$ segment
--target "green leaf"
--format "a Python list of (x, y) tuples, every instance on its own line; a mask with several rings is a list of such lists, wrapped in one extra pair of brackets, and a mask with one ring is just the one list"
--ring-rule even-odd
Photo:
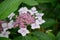
[(34, 36), (28, 35), (24, 36), (25, 37), (22, 36), (16, 37), (16, 38), (12, 40), (38, 40), (38, 38)]
[(60, 40), (60, 33), (59, 31), (56, 37), (56, 40)]
[(51, 40), (45, 33), (38, 31), (34, 31), (36, 32), (33, 32), (34, 37), (35, 36), (40, 40)]
[(60, 4), (57, 4), (55, 9), (55, 13), (56, 17), (60, 19)]
[(45, 21), (47, 21), (45, 23), (40, 26), (44, 28), (50, 27), (57, 23), (54, 19), (47, 19), (46, 17)]
[(53, 40), (57, 39), (56, 38), (54, 34), (50, 32), (48, 32), (47, 35)]
[(9, 38), (1, 37), (0, 36), (0, 40), (11, 40)]
[(37, 2), (41, 3), (45, 3), (54, 2), (56, 0), (37, 0)]
[(18, 37), (17, 37), (14, 39), (12, 40), (25, 40), (25, 38), (21, 36), (20, 36)]
[(12, 12), (16, 11), (20, 4), (21, 4), (22, 0), (7, 0), (3, 1), (0, 5), (0, 20), (5, 18)]
[(23, 3), (28, 4), (26, 5), (33, 6), (38, 5), (38, 2), (34, 0), (23, 0)]
[(29, 35), (24, 37), (26, 38), (24, 39), (29, 40), (38, 40), (38, 38), (34, 36)]

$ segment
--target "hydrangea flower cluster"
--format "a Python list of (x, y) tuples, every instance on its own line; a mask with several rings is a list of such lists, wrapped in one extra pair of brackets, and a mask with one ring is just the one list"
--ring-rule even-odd
[(27, 7), (23, 7), (18, 10), (19, 14), (16, 18), (15, 25), (14, 23), (15, 26), (18, 25), (20, 29), (19, 28), (18, 33), (19, 33), (23, 34), (21, 35), (24, 36), (29, 33), (30, 33), (28, 29), (27, 31), (27, 25), (31, 25), (31, 29), (41, 28), (40, 27), (40, 25), (45, 22), (42, 18), (42, 17), (44, 14), (43, 13), (39, 13), (36, 9), (37, 8), (33, 7), (30, 9), (27, 8)]
[[(23, 36), (27, 36), (25, 35), (31, 32), (27, 29), (27, 25), (31, 25), (31, 29), (41, 28), (40, 27), (40, 25), (44, 23), (46, 21), (42, 19), (42, 17), (44, 14), (45, 13), (40, 13), (35, 9), (37, 8), (33, 7), (30, 9), (26, 8), (28, 7), (23, 7), (18, 10), (19, 14), (20, 15), (16, 15), (16, 20), (14, 22), (12, 18), (15, 14), (13, 12), (7, 17), (11, 20), (10, 21), (9, 23), (5, 22), (2, 22), (1, 20), (0, 25), (0, 31), (3, 31), (2, 34), (1, 33), (0, 35), (3, 35), (5, 33), (7, 33), (7, 35), (10, 34), (9, 32), (6, 32), (6, 30), (16, 27), (17, 27), (21, 28), (18, 30), (18, 34), (19, 33)], [(6, 35), (3, 36), (6, 37)], [(7, 36), (7, 37), (8, 37), (9, 36)]]

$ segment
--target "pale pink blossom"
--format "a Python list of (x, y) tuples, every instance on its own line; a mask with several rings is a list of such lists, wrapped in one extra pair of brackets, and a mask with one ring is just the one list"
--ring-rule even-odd
[(8, 30), (8, 24), (6, 22), (2, 23), (3, 32), (4, 31)]
[(20, 32), (22, 36), (26, 36), (26, 34), (30, 33), (28, 29), (27, 31), (27, 28), (20, 28), (18, 31), (19, 34)]
[(28, 10), (27, 7), (23, 7), (18, 10), (19, 14), (19, 15), (23, 13), (27, 13)]
[(40, 23), (41, 24), (45, 23), (45, 20), (42, 19), (42, 16), (45, 14), (43, 13), (37, 13), (36, 16), (37, 19)]
[(32, 7), (31, 10), (33, 13), (37, 13), (38, 12), (36, 8), (37, 7)]
[(45, 14), (43, 13), (36, 13), (37, 18), (38, 17), (41, 17)]
[(5, 22), (1, 24), (3, 29), (3, 31), (5, 31), (14, 27), (14, 23), (12, 19), (9, 23)]
[(31, 29), (41, 28), (40, 27), (39, 23), (40, 25), (40, 23), (37, 19), (34, 24), (33, 22), (31, 25)]
[(8, 38), (10, 33), (9, 31), (3, 31), (0, 33), (0, 37), (4, 37)]
[(32, 7), (31, 9), (32, 11), (36, 11), (36, 7)]
[(32, 15), (36, 14), (37, 13), (39, 12), (36, 10), (36, 7), (33, 7), (29, 10), (27, 11)]
[(8, 29), (12, 29), (14, 26), (14, 21), (12, 20), (6, 25), (8, 25)]

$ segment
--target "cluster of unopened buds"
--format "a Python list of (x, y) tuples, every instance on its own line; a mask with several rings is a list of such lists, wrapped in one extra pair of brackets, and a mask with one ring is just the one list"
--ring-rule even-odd
[[(27, 8), (27, 7), (23, 7), (18, 10), (19, 14), (20, 15), (14, 15), (16, 14), (12, 13), (7, 17), (11, 20), (10, 21), (9, 23), (1, 21), (0, 22), (0, 31), (1, 33), (0, 35), (5, 34), (3, 33), (4, 31), (5, 33), (7, 29), (10, 29), (15, 27), (19, 27), (20, 28), (17, 32), (21, 34), (23, 36), (27, 36), (25, 35), (31, 32), (27, 29), (28, 24), (29, 25), (31, 25), (31, 29), (41, 28), (40, 27), (40, 25), (44, 23), (46, 21), (42, 19), (42, 17), (44, 14), (45, 13), (40, 13), (35, 9), (37, 8), (33, 7), (30, 9)], [(15, 16), (16, 16), (16, 20), (14, 22), (12, 18), (14, 16)], [(10, 34), (8, 31), (7, 35)], [(1, 31), (2, 31), (3, 28), (3, 31), (2, 33)]]

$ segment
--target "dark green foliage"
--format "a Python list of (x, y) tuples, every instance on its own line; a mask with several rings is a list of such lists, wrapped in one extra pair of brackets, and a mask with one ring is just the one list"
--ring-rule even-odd
[(1, 37), (0, 36), (0, 40), (11, 40), (9, 38)]

